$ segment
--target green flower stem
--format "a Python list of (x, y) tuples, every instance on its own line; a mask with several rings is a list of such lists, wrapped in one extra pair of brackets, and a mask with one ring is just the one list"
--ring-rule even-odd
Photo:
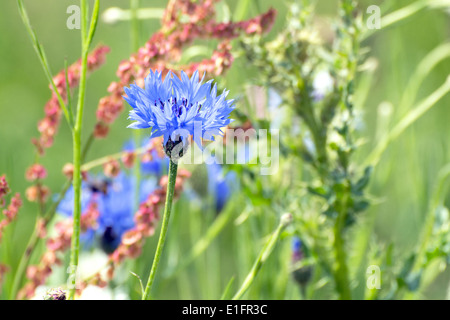
[[(446, 193), (447, 188), (446, 187), (447, 180), (450, 175), (450, 162), (439, 171), (437, 182), (434, 188), (425, 220), (420, 242), (416, 257), (412, 268), (411, 273), (417, 272), (423, 267), (426, 260), (427, 248), (428, 250), (433, 234), (433, 229), (436, 219), (436, 213), (439, 207), (442, 203)], [(420, 288), (415, 292), (408, 292), (404, 295), (407, 300), (419, 298)], [(429, 281), (430, 284), (433, 281)]]
[(385, 135), (375, 147), (372, 151), (367, 158), (365, 162), (367, 165), (371, 165), (376, 166), (380, 160), (382, 155), (392, 141), (399, 137), (406, 129), (419, 119), (439, 101), (443, 97), (450, 92), (450, 75), (443, 84), (414, 108), (405, 115), (395, 126), (390, 132)]
[(145, 291), (142, 297), (142, 300), (148, 300), (150, 297), (150, 293), (151, 289), (156, 273), (160, 260), (165, 241), (166, 236), (173, 202), (174, 190), (177, 174), (178, 164), (170, 160), (168, 177), (169, 175), (165, 205), (162, 224), (160, 234), (152, 266), (146, 287)]
[[(139, 48), (139, 21), (137, 15), (139, 8), (139, 0), (130, 0), (131, 24), (131, 30), (130, 34), (131, 42), (131, 52), (137, 52)], [(139, 188), (141, 179), (140, 158), (136, 156), (134, 162), (133, 170), (133, 174), (135, 179), (134, 198), (134, 202), (133, 206), (135, 212), (139, 205)], [(136, 149), (141, 143), (141, 130), (133, 130), (133, 138)]]
[(258, 273), (264, 263), (268, 258), (273, 250), (280, 237), (281, 233), (287, 225), (289, 225), (292, 221), (292, 214), (286, 214), (281, 217), (281, 220), (277, 228), (273, 233), (270, 238), (261, 251), (252, 268), (241, 286), (237, 292), (233, 297), (232, 300), (239, 300), (245, 293), (252, 284)]
[[(113, 159), (119, 159), (123, 156), (127, 154), (129, 151), (122, 151), (116, 153), (105, 156), (102, 157), (83, 164), (81, 168), (83, 172), (84, 171), (88, 171), (94, 168), (102, 165)], [(148, 149), (147, 147), (142, 147), (134, 150), (135, 155), (137, 156), (142, 154), (146, 152)]]
[(68, 300), (73, 300), (75, 293), (76, 271), (78, 264), (78, 260), (80, 244), (80, 237), (81, 229), (80, 225), (81, 217), (81, 180), (82, 182), (81, 173), (81, 150), (80, 146), (81, 138), (81, 131), (76, 129), (75, 128), (73, 135), (73, 162), (74, 168), (73, 179), (74, 199), (73, 222), (73, 231), (71, 243), (70, 260), (70, 282), (71, 280), (69, 291)]
[(414, 103), (422, 85), (427, 76), (431, 73), (431, 71), (443, 61), (450, 57), (450, 43), (441, 44), (431, 51), (423, 58), (417, 66), (413, 74), (409, 78), (408, 84), (403, 91), (402, 97), (399, 104), (396, 108), (399, 114), (405, 114), (408, 110)]
[[(37, 36), (32, 27), (22, 0), (18, 0), (19, 12), (29, 35), (31, 39), (35, 50), (39, 58), (49, 82), (51, 85), (71, 129), (73, 134), (74, 144), (74, 158), (78, 164), (74, 169), (74, 175), (79, 180), (77, 184), (81, 185), (81, 160), (85, 154), (81, 155), (81, 128), (82, 112), (84, 103), (87, 63), (87, 56), (90, 44), (94, 35), (97, 25), (99, 9), (99, 0), (96, 0), (90, 27), (88, 35), (86, 32), (87, 28), (87, 0), (81, 0), (82, 18), (82, 72), (80, 80), (80, 87), (79, 96), (84, 99), (79, 98), (77, 112), (77, 124), (74, 123), (74, 119), (69, 100), (69, 106), (65, 103), (55, 85), (50, 67), (43, 48), (39, 42)], [(13, 287), (10, 295), (12, 299), (16, 298), (18, 291), (23, 279), (24, 274), (29, 263), (32, 254), (40, 239), (37, 233), (37, 228), (35, 228), (28, 242), (25, 252), (20, 261), (13, 281)], [(59, 203), (67, 190), (71, 186), (68, 182), (61, 192), (58, 200), (50, 209), (46, 214), (42, 214), (45, 226), (50, 221)], [(87, 145), (90, 146), (90, 140)], [(65, 66), (67, 70), (67, 64)]]
[(345, 193), (342, 200), (339, 203), (338, 210), (338, 214), (333, 231), (334, 229), (334, 247), (337, 265), (334, 275), (337, 290), (339, 294), (339, 298), (342, 300), (351, 300), (351, 292), (349, 282), (349, 275), (347, 263), (346, 259), (345, 244), (344, 238), (342, 234), (344, 228), (347, 215), (347, 205), (348, 193)]
[(78, 103), (76, 113), (76, 118), (72, 136), (73, 138), (73, 164), (74, 168), (73, 177), (74, 201), (73, 220), (73, 231), (71, 243), (70, 262), (69, 268), (70, 272), (69, 277), (69, 285), (68, 300), (73, 300), (76, 288), (76, 275), (78, 264), (78, 260), (80, 248), (80, 237), (81, 229), (80, 225), (81, 217), (81, 182), (82, 184), (81, 167), (82, 162), (81, 141), (82, 123), (85, 99), (87, 68), (87, 59), (90, 45), (94, 35), (98, 19), (99, 7), (99, 0), (95, 2), (92, 19), (88, 33), (87, 32), (87, 22), (88, 4), (87, 0), (80, 0), (81, 14), (81, 37), (82, 49), (80, 81), (78, 96)]
[(434, 191), (432, 195), (426, 219), (424, 224), (424, 228), (421, 241), (416, 260), (413, 267), (413, 271), (417, 271), (422, 265), (425, 258), (427, 247), (429, 243), (430, 238), (432, 237), (434, 224), (436, 219), (436, 213), (439, 207), (442, 203), (446, 193), (446, 184), (447, 180), (450, 175), (450, 164), (446, 164), (439, 172), (437, 182), (434, 188)]

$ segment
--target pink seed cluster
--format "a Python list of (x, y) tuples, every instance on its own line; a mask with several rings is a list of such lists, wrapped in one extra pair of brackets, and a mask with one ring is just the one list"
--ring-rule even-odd
[[(113, 277), (115, 268), (119, 265), (126, 259), (134, 259), (140, 256), (146, 238), (154, 235), (155, 226), (159, 218), (159, 210), (163, 207), (165, 199), (168, 180), (168, 176), (163, 176), (160, 181), (160, 187), (150, 194), (145, 201), (140, 204), (139, 208), (134, 217), (135, 227), (126, 232), (122, 237), (121, 242), (116, 250), (110, 255), (109, 259), (108, 268), (106, 274), (107, 279), (102, 278), (102, 272), (100, 271), (81, 285), (81, 289), (89, 284), (96, 285), (102, 287), (106, 285)], [(185, 181), (190, 177), (191, 173), (187, 170), (181, 169), (178, 173), (176, 180), (174, 197), (179, 197), (182, 191)]]
[[(2, 214), (0, 214), (0, 241), (2, 240), (3, 230), (16, 219), (17, 215), (19, 211), (22, 206), (22, 201), (19, 193), (16, 193), (10, 200), (9, 205), (3, 209)], [(0, 178), (0, 209), (4, 207), (6, 203), (5, 198), (10, 192), (10, 188), (5, 176), (3, 174)], [(5, 273), (9, 271), (9, 266), (0, 263), (0, 288)]]
[(36, 163), (28, 168), (25, 174), (26, 179), (29, 181), (33, 181), (35, 184), (27, 188), (26, 193), (26, 197), (28, 201), (33, 202), (37, 202), (41, 204), (45, 203), (48, 198), (50, 194), (50, 189), (46, 186), (42, 184), (42, 180), (47, 177), (47, 171), (43, 165)]
[(9, 192), (10, 191), (9, 186), (4, 175), (0, 176), (0, 207), (4, 206), (5, 201), (4, 198)]
[(19, 193), (17, 193), (11, 198), (10, 203), (7, 208), (3, 209), (2, 214), (0, 217), (0, 241), (2, 238), (3, 230), (10, 224), (15, 220), (19, 211), (22, 206), (22, 201)]
[[(48, 239), (46, 243), (47, 250), (41, 258), (39, 265), (30, 265), (27, 270), (26, 276), (29, 281), (20, 291), (18, 296), (20, 299), (27, 298), (31, 298), (34, 294), (37, 287), (44, 284), (46, 280), (50, 275), (55, 265), (61, 265), (62, 262), (58, 255), (70, 248), (73, 229), (73, 220), (70, 218), (56, 223), (54, 230), (56, 234), (55, 236)], [(83, 233), (89, 229), (95, 229), (97, 225), (97, 220), (100, 215), (96, 203), (92, 202), (81, 216), (81, 229)], [(45, 234), (41, 234), (41, 236), (45, 236)]]
[[(52, 96), (45, 106), (45, 116), (38, 124), (38, 130), (40, 133), (40, 137), (31, 139), (34, 145), (35, 145), (40, 155), (44, 154), (45, 150), (53, 145), (54, 139), (60, 124), (62, 114), (62, 110), (55, 92), (52, 92)], [(81, 71), (81, 58), (78, 61), (68, 67), (67, 74), (69, 89), (66, 86), (66, 74), (65, 70), (61, 70), (53, 79), (57, 89), (63, 100), (67, 103), (67, 96), (70, 92), (70, 90), (76, 88), (79, 83)], [(106, 54), (111, 50), (106, 46), (100, 46), (88, 56), (87, 68), (90, 73), (100, 67), (105, 62)], [(51, 85), (50, 88), (52, 90)]]
[[(165, 200), (168, 177), (165, 176), (160, 179), (160, 187), (151, 194), (148, 197), (144, 202), (140, 204), (139, 208), (134, 217), (135, 223), (135, 227), (124, 234), (120, 246), (111, 254), (111, 259), (115, 264), (119, 264), (126, 258), (135, 258), (139, 256), (144, 242), (144, 239), (153, 235), (155, 227), (155, 223), (159, 218), (159, 211)], [(190, 176), (190, 172), (181, 169), (176, 179), (175, 190), (175, 197), (179, 196), (183, 188), (184, 181)]]
[[(20, 209), (22, 205), (22, 201), (19, 193), (16, 193), (10, 200), (10, 202), (6, 209), (4, 208), (0, 217), (0, 241), (2, 238), (2, 234), (4, 229), (15, 220)], [(9, 186), (4, 175), (0, 176), (0, 209), (4, 207), (6, 203), (5, 198), (10, 192)]]
[[(134, 81), (141, 87), (149, 69), (161, 70), (165, 75), (169, 68), (175, 72), (184, 69), (189, 76), (196, 70), (210, 77), (223, 74), (233, 63), (232, 49), (230, 40), (242, 34), (251, 35), (261, 34), (270, 30), (275, 19), (276, 11), (272, 9), (254, 18), (242, 21), (225, 23), (216, 21), (214, 4), (220, 0), (170, 0), (164, 15), (161, 29), (150, 37), (147, 43), (127, 60), (121, 62), (116, 73), (119, 80), (111, 83), (106, 91), (110, 94), (100, 100), (96, 113), (97, 121), (92, 135), (96, 138), (105, 138), (108, 134), (110, 125), (114, 122), (123, 110), (123, 87)], [(135, 227), (124, 234), (120, 246), (109, 256), (109, 267), (106, 281), (99, 273), (90, 278), (90, 283), (103, 286), (113, 277), (115, 267), (128, 258), (134, 259), (140, 255), (146, 238), (153, 235), (159, 216), (159, 212), (164, 203), (168, 178), (166, 176), (161, 178), (159, 187), (141, 204), (135, 215)], [(55, 266), (62, 263), (60, 255), (70, 247), (73, 225), (72, 218), (56, 223), (54, 230), (56, 234), (48, 239), (46, 243), (47, 248), (38, 265), (30, 265), (27, 270), (27, 277), (29, 281), (19, 293), (20, 298), (32, 298), (38, 285), (43, 285)], [(52, 146), (61, 121), (62, 110), (57, 97), (54, 91), (51, 98), (45, 106), (45, 117), (38, 122), (39, 137), (32, 140), (40, 157), (44, 154), (46, 149)], [(198, 39), (216, 39), (220, 42), (210, 58), (184, 66), (176, 65), (181, 57), (183, 49)], [(44, 204), (50, 195), (50, 189), (41, 183), (47, 176), (47, 171), (42, 165), (35, 163), (25, 172), (26, 179), (35, 183), (26, 190), (26, 199)], [(64, 69), (53, 78), (58, 92), (65, 102), (72, 89), (79, 85), (81, 66), (81, 59), (69, 67), (66, 74)], [(81, 217), (81, 230), (95, 229), (99, 215), (96, 203), (91, 204)], [(103, 64), (109, 48), (101, 45), (88, 56), (88, 71), (93, 71)], [(2, 212), (6, 218), (0, 222), (0, 240), (4, 221), (13, 221), (22, 203), (18, 194), (11, 199), (11, 204)], [(181, 194), (185, 180), (190, 176), (189, 171), (179, 170), (175, 186), (175, 198)], [(110, 177), (116, 176), (120, 169), (119, 161), (112, 159), (103, 166), (105, 174)], [(140, 161), (152, 161), (152, 152), (155, 148), (164, 155), (160, 142), (157, 149), (154, 138), (147, 151), (141, 155)], [(125, 152), (120, 161), (130, 169), (138, 156), (135, 151)], [(3, 175), (0, 179), (0, 207), (4, 206), (9, 187)], [(38, 236), (42, 238), (46, 237), (46, 221), (42, 219), (38, 224)], [(73, 165), (67, 163), (62, 172), (70, 179), (73, 174)], [(7, 267), (0, 265), (0, 281)]]
[(105, 176), (110, 178), (114, 178), (118, 176), (120, 172), (120, 164), (118, 160), (114, 159), (109, 159), (103, 166), (103, 171)]
[(32, 181), (34, 181), (40, 179), (45, 179), (47, 176), (47, 171), (43, 165), (39, 164), (33, 164), (32, 166), (28, 168), (25, 175), (27, 180)]
[(4, 278), (4, 276), (10, 269), (7, 265), (3, 264), (0, 263), (0, 285), (1, 285)]
[[(32, 143), (36, 146), (37, 151), (40, 156), (44, 154), (46, 149), (52, 146), (60, 124), (62, 115), (62, 109), (58, 100), (56, 93), (52, 91), (52, 97), (46, 104), (44, 109), (45, 113), (45, 117), (38, 122), (38, 129), (41, 137), (32, 139)], [(38, 202), (42, 207), (49, 197), (51, 192), (47, 186), (43, 185), (41, 180), (45, 179), (47, 175), (46, 169), (40, 164), (35, 163), (28, 168), (25, 175), (27, 180), (35, 182), (26, 191), (26, 198), (32, 202)], [(79, 85), (81, 70), (81, 58), (67, 68), (67, 80), (66, 77), (66, 70), (61, 70), (53, 79), (58, 92), (63, 100), (67, 102), (68, 94)], [(99, 46), (87, 57), (87, 70), (91, 72), (99, 68), (106, 61), (106, 54), (111, 50), (106, 46)], [(49, 89), (53, 90), (51, 84)]]

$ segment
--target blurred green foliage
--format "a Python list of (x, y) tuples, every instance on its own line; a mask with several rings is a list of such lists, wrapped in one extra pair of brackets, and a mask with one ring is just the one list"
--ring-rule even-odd
[[(348, 257), (359, 282), (354, 284), (355, 297), (363, 297), (365, 289), (365, 272), (368, 265), (385, 263), (399, 268), (405, 252), (411, 252), (419, 243), (433, 188), (437, 181), (439, 170), (450, 160), (449, 117), (450, 96), (446, 95), (435, 107), (390, 144), (373, 173), (368, 190), (375, 200), (363, 219), (351, 230), (356, 240), (348, 250), (356, 255)], [(450, 41), (450, 15), (444, 11), (425, 10), (399, 23), (377, 32), (361, 44), (376, 61), (377, 68), (371, 76), (357, 78), (355, 89), (355, 103), (360, 111), (364, 125), (358, 134), (368, 141), (354, 154), (361, 163), (374, 147), (381, 131), (391, 128), (408, 112), (412, 105), (399, 108), (404, 91), (416, 67), (425, 56), (439, 45)], [(47, 82), (18, 13), (16, 1), (5, 1), (0, 12), (0, 156), (0, 173), (5, 173), (13, 191), (20, 191), (23, 195), (28, 184), (24, 176), (26, 168), (34, 161), (34, 147), (29, 139), (37, 135), (36, 123), (43, 115), (43, 107), (50, 96)], [(262, 206), (249, 206), (248, 194), (237, 194), (221, 214), (229, 216), (229, 222), (220, 234), (194, 262), (169, 279), (162, 277), (157, 280), (156, 297), (161, 298), (202, 299), (219, 298), (232, 277), (236, 277), (232, 285), (235, 289), (244, 280), (266, 239), (277, 226), (276, 209)], [(80, 57), (79, 32), (66, 28), (67, 6), (79, 3), (74, 0), (25, 1), (31, 21), (46, 51), (52, 69), (55, 74), (64, 67), (64, 57), (71, 63)], [(88, 82), (84, 128), (89, 129), (95, 124), (95, 112), (98, 100), (106, 94), (106, 89), (110, 82), (116, 79), (115, 72), (120, 61), (128, 57), (131, 51), (130, 23), (122, 22), (112, 25), (99, 22), (93, 44), (104, 43), (112, 48), (104, 66), (89, 77)], [(175, 268), (213, 223), (214, 215), (182, 197), (176, 204), (164, 263), (168, 270)], [(290, 237), (283, 238), (275, 253), (269, 257), (246, 297), (253, 299), (298, 299), (302, 296), (289, 272), (291, 255)], [(24, 249), (36, 216), (36, 205), (26, 201), (19, 220), (10, 231), (14, 239), (0, 243), (0, 259), (7, 259), (13, 270)], [(54, 145), (41, 161), (47, 168), (51, 168), (46, 182), (55, 193), (66, 179), (59, 168), (71, 160), (71, 135), (66, 123), (62, 123)], [(252, 17), (273, 5), (278, 11), (276, 23), (267, 38), (271, 39), (284, 28), (287, 8), (285, 3), (265, 0), (247, 1), (225, 0), (230, 12), (222, 8), (223, 19), (229, 16), (236, 20)], [(258, 71), (240, 56), (224, 78), (218, 80), (236, 96), (244, 95), (246, 84), (257, 83), (259, 79)], [(125, 111), (114, 125), (107, 140), (97, 141), (88, 156), (88, 160), (118, 151), (130, 136)], [(450, 72), (450, 59), (446, 59), (436, 66), (417, 91), (417, 102), (427, 96), (443, 83)], [(445, 268), (423, 293), (423, 298), (446, 298), (450, 281), (450, 272)], [(142, 276), (146, 275), (156, 242), (155, 236), (147, 243), (143, 257), (148, 258), (128, 263), (124, 268)], [(319, 1), (317, 11), (320, 15), (317, 25), (329, 26), (329, 20), (337, 14), (337, 0)], [(357, 1), (362, 11), (372, 4), (380, 5), (383, 12), (391, 12), (414, 2), (405, 0), (391, 1)], [(139, 41), (141, 45), (159, 28), (159, 20), (140, 21), (141, 32)], [(318, 281), (308, 297), (325, 299), (333, 297), (329, 287)], [(361, 261), (359, 239), (365, 239), (370, 225), (374, 226), (368, 253)], [(131, 275), (124, 281), (131, 289), (131, 298), (140, 298), (138, 281)], [(163, 8), (167, 2), (158, 0), (140, 0), (141, 7)], [(101, 2), (101, 12), (112, 6), (127, 7), (126, 1), (110, 0)], [(387, 101), (391, 103), (390, 113), (380, 112), (380, 104)], [(243, 98), (238, 105), (239, 110), (249, 110), (248, 102)], [(385, 261), (372, 260), (376, 251), (386, 257)], [(449, 194), (443, 198), (445, 206), (450, 206)], [(200, 43), (211, 51), (214, 44)], [(6, 278), (6, 288), (12, 279)], [(265, 198), (255, 192), (254, 197)]]

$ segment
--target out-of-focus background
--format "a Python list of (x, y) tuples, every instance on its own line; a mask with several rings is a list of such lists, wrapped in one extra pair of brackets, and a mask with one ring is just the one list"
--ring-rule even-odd
[[(439, 170), (450, 158), (449, 124), (450, 120), (450, 95), (448, 95), (389, 146), (375, 172), (370, 185), (370, 194), (377, 200), (367, 213), (367, 217), (374, 217), (376, 238), (381, 243), (394, 242), (397, 250), (408, 250), (417, 244), (431, 190)], [(24, 177), (25, 169), (34, 162), (35, 150), (30, 138), (38, 136), (37, 121), (43, 117), (43, 108), (50, 95), (46, 79), (20, 17), (16, 1), (2, 1), (0, 13), (0, 139), (0, 173), (6, 173), (11, 189), (23, 192), (29, 184)], [(374, 142), (384, 125), (391, 127), (413, 106), (409, 105), (400, 108), (402, 94), (416, 67), (427, 54), (439, 45), (450, 41), (450, 14), (443, 11), (425, 10), (400, 23), (379, 31), (362, 44), (378, 67), (373, 75), (364, 105), (360, 106), (363, 127), (360, 133), (368, 141), (357, 155), (362, 159), (373, 148)], [(161, 298), (196, 298), (219, 297), (222, 290), (217, 283), (223, 288), (231, 275), (237, 273), (237, 281), (241, 282), (258, 251), (246, 243), (252, 240), (252, 232), (230, 226), (218, 240), (222, 244), (230, 244), (229, 252), (214, 252), (214, 245), (197, 263), (197, 269), (188, 269), (175, 281), (170, 281), (158, 291)], [(64, 57), (71, 63), (80, 57), (79, 31), (67, 29), (68, 6), (79, 2), (72, 0), (25, 1), (31, 22), (43, 45), (54, 75), (64, 67)], [(111, 47), (106, 64), (88, 78), (84, 128), (89, 131), (95, 123), (95, 112), (99, 99), (106, 95), (107, 85), (116, 79), (115, 73), (120, 62), (131, 54), (130, 22), (107, 24), (100, 20), (94, 40), (94, 45), (102, 43)], [(47, 150), (41, 162), (50, 170), (46, 183), (55, 192), (66, 180), (60, 169), (66, 163), (71, 161), (71, 132), (63, 121), (53, 147)], [(263, 0), (247, 1), (225, 0), (231, 17), (236, 19), (249, 18), (261, 13), (273, 6), (279, 13), (269, 38), (283, 28), (287, 8), (284, 2)], [(127, 113), (123, 112), (111, 129), (108, 139), (97, 141), (88, 156), (88, 160), (119, 151), (131, 135), (127, 127)], [(13, 262), (17, 264), (34, 223), (37, 205), (26, 201), (20, 213), (22, 217), (15, 227)], [(224, 80), (224, 85), (236, 95), (244, 93), (244, 83), (251, 83), (257, 76), (242, 58), (237, 58)], [(261, 270), (261, 277), (249, 293), (249, 298), (286, 298), (288, 294), (266, 286), (264, 279), (276, 276), (276, 270), (271, 269), (283, 255), (271, 256), (268, 266)], [(418, 100), (426, 96), (442, 84), (450, 72), (450, 59), (446, 59), (435, 68), (417, 92)], [(182, 251), (184, 239), (195, 239), (194, 229), (201, 233), (207, 226), (207, 222), (186, 228), (182, 221), (174, 228), (169, 248), (179, 245)], [(444, 271), (427, 291), (426, 298), (443, 298), (446, 294), (450, 273)], [(380, 5), (383, 11), (393, 11), (411, 3), (406, 0), (390, 1), (368, 0), (358, 2), (362, 9), (374, 4)], [(140, 22), (140, 44), (143, 45), (160, 26), (158, 18)], [(188, 200), (182, 199), (176, 206), (176, 215), (182, 215), (184, 223), (202, 216), (199, 209), (186, 210)], [(323, 24), (336, 13), (336, 1), (328, 0), (319, 2), (318, 9)], [(101, 12), (112, 6), (128, 8), (128, 1), (110, 0), (101, 2)], [(222, 255), (224, 261), (218, 266), (217, 275), (211, 275), (210, 255)], [(140, 0), (140, 7), (164, 8), (167, 2), (159, 0)], [(244, 246), (249, 252), (248, 257), (241, 251), (241, 256), (234, 256), (236, 246)], [(239, 204), (246, 201), (240, 197), (236, 197), (237, 204), (228, 210), (239, 210)], [(138, 265), (132, 269), (145, 274), (146, 266)], [(281, 249), (289, 257), (290, 243), (286, 243)], [(273, 224), (260, 229), (266, 233), (273, 229)], [(213, 51), (216, 44), (202, 43)], [(149, 249), (155, 245), (152, 238), (148, 244)], [(291, 298), (299, 297), (293, 292)], [(202, 267), (206, 273), (198, 272)]]

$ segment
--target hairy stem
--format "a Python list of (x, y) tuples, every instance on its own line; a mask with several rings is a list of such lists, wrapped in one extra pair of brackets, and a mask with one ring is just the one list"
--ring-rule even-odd
[(338, 214), (333, 231), (334, 229), (334, 249), (336, 258), (337, 266), (334, 275), (337, 290), (339, 294), (339, 299), (344, 300), (351, 300), (351, 292), (349, 282), (349, 278), (347, 262), (347, 256), (345, 250), (345, 243), (344, 238), (342, 234), (344, 228), (347, 215), (347, 202), (348, 194), (346, 193), (338, 206)]
[(78, 101), (75, 124), (73, 132), (73, 164), (74, 168), (73, 175), (74, 202), (73, 219), (73, 231), (71, 244), (70, 263), (69, 268), (70, 272), (69, 277), (69, 288), (68, 299), (73, 301), (76, 287), (76, 274), (78, 263), (78, 259), (80, 247), (80, 237), (81, 229), (80, 225), (81, 217), (81, 182), (82, 184), (81, 167), (82, 162), (81, 141), (82, 124), (85, 98), (87, 70), (87, 60), (89, 49), (96, 27), (99, 9), (99, 0), (96, 1), (89, 31), (87, 29), (87, 19), (88, 5), (87, 0), (81, 0), (81, 39), (82, 49), (80, 81), (78, 96)]
[(177, 174), (178, 164), (170, 160), (169, 169), (169, 173), (168, 175), (169, 179), (167, 187), (167, 191), (164, 211), (162, 224), (160, 234), (152, 266), (150, 273), (145, 291), (142, 297), (142, 300), (148, 300), (150, 297), (151, 288), (153, 283), (160, 260), (166, 237), (172, 207), (175, 185)]

